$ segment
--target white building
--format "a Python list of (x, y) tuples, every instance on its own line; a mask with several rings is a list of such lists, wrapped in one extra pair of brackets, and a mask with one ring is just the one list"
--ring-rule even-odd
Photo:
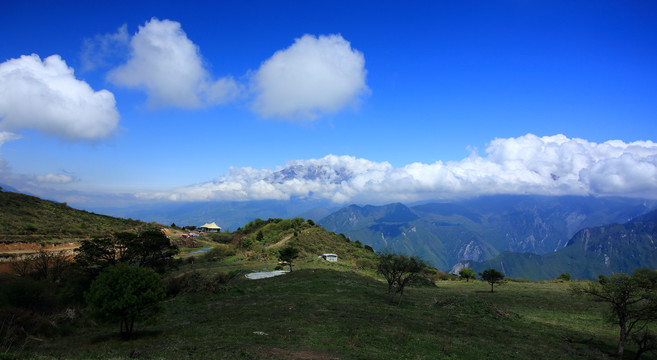
[(337, 254), (325, 253), (327, 254), (322, 254), (322, 256), (321, 257), (327, 261), (332, 262), (337, 262), (338, 260), (338, 256)]
[(207, 223), (201, 226), (200, 229), (201, 231), (209, 233), (215, 232), (219, 232), (221, 231), (221, 227), (217, 226), (215, 222), (211, 222), (213, 223)]

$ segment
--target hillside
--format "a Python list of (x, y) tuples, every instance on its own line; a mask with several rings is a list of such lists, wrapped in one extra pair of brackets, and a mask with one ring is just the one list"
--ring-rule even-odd
[(573, 278), (580, 279), (596, 279), (600, 274), (607, 275), (623, 272), (630, 273), (635, 269), (640, 267), (657, 268), (657, 210), (622, 224), (613, 224), (583, 229), (573, 236), (566, 247), (556, 252), (540, 256), (531, 254), (504, 253), (492, 259), (481, 262), (465, 262), (461, 264), (472, 268), (476, 273), (492, 267), (502, 271), (508, 276), (525, 278), (534, 280), (547, 279), (552, 279), (563, 273), (570, 273)]
[(637, 199), (581, 197), (571, 196), (557, 197), (535, 196), (490, 196), (460, 202), (423, 204), (410, 207), (400, 203), (381, 206), (364, 206), (350, 205), (318, 221), (326, 229), (357, 239), (377, 250), (388, 249), (398, 252), (419, 255), (441, 270), (448, 270), (456, 263), (463, 260), (482, 261), (505, 251), (526, 253), (545, 254), (563, 248), (574, 234), (583, 228), (617, 222), (624, 222), (654, 208), (655, 203)]
[[(167, 298), (165, 312), (156, 323), (138, 324), (134, 340), (120, 341), (117, 324), (98, 324), (80, 319), (69, 320), (74, 324), (63, 337), (47, 337), (31, 342), (23, 350), (15, 346), (9, 354), (19, 358), (60, 359), (121, 359), (135, 357), (142, 359), (301, 359), (309, 360), (352, 359), (596, 359), (611, 358), (617, 336), (615, 329), (606, 325), (601, 315), (604, 305), (569, 295), (567, 283), (509, 283), (491, 295), (485, 282), (440, 281), (436, 287), (412, 287), (407, 290), (405, 302), (399, 307), (386, 303), (386, 284), (370, 275), (339, 263), (332, 264), (315, 260), (299, 261), (297, 270), (279, 277), (257, 280), (236, 279), (227, 284), (192, 289)], [(258, 263), (236, 266), (228, 260), (187, 265), (167, 277), (171, 279), (201, 271), (209, 280), (230, 269), (260, 269), (274, 265)]]
[[(312, 220), (271, 218), (267, 220), (256, 219), (232, 233), (206, 234), (194, 239), (207, 247), (205, 252), (184, 248), (176, 267), (163, 275), (167, 293), (164, 310), (157, 322), (137, 323), (134, 337), (128, 341), (119, 340), (117, 322), (104, 323), (92, 321), (82, 303), (64, 303), (77, 299), (53, 295), (67, 294), (73, 284), (80, 284), (75, 272), (67, 272), (61, 282), (36, 282), (8, 277), (0, 278), (0, 316), (17, 323), (16, 332), (2, 328), (0, 350), (6, 358), (71, 359), (105, 358), (268, 359), (432, 359), (441, 358), (476, 359), (541, 358), (582, 359), (605, 358), (615, 349), (616, 331), (605, 324), (601, 315), (604, 305), (570, 295), (567, 283), (509, 283), (491, 294), (485, 282), (440, 281), (455, 278), (429, 270), (423, 274), (424, 280), (407, 287), (401, 307), (387, 303), (387, 284), (376, 273), (377, 256), (370, 247), (316, 225)], [(268, 271), (280, 268), (277, 251), (288, 245), (298, 248), (301, 256), (293, 261), (294, 271), (274, 278), (249, 280), (243, 275), (253, 271)], [(328, 262), (317, 256), (325, 253), (338, 253), (339, 262)], [(398, 216), (404, 215), (404, 207), (396, 207), (392, 213)], [(32, 292), (24, 293), (15, 285), (31, 286)], [(9, 294), (21, 295), (18, 302)]]
[(137, 228), (147, 224), (139, 220), (124, 219), (91, 213), (83, 210), (74, 209), (63, 203), (58, 203), (23, 194), (5, 191), (0, 191), (0, 242), (10, 242), (14, 241), (31, 242), (62, 238), (71, 239), (84, 238)]
[[(361, 244), (357, 241), (352, 241), (344, 236), (329, 232), (312, 221), (299, 218), (289, 219), (271, 218), (267, 220), (256, 219), (231, 234), (222, 233), (208, 236), (211, 238), (223, 237), (223, 242), (229, 242), (239, 251), (244, 251), (243, 256), (249, 259), (268, 261), (277, 261), (278, 250), (285, 246), (293, 246), (300, 250), (300, 258), (309, 261), (316, 261), (320, 255), (327, 253), (337, 254), (341, 264), (349, 264), (362, 269), (374, 269), (377, 257), (372, 248)], [(204, 235), (201, 239), (209, 238)]]

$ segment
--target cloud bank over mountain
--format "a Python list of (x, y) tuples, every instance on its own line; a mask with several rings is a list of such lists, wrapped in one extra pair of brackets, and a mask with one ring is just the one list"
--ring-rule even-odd
[(413, 163), (396, 169), (389, 162), (378, 162), (347, 156), (329, 155), (320, 159), (298, 160), (276, 169), (231, 168), (229, 172), (212, 181), (177, 189), (170, 192), (138, 193), (137, 198), (155, 200), (188, 201), (218, 200), (241, 201), (271, 199), (283, 200), (292, 198), (327, 199), (337, 203), (358, 202), (375, 204), (396, 201), (404, 202), (425, 200), (462, 198), (493, 194), (520, 194), (622, 196), (657, 198), (657, 143), (650, 141), (625, 142), (617, 140), (598, 143), (562, 135), (540, 137), (531, 134), (515, 138), (495, 139), (488, 146), (484, 155), (473, 153), (463, 160), (446, 162), (438, 161), (432, 164)]

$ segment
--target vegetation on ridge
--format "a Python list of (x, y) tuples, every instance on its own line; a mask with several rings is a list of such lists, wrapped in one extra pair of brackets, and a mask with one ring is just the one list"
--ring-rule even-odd
[(58, 203), (41, 199), (33, 196), (0, 190), (0, 242), (9, 242), (13, 241), (30, 242), (64, 238), (73, 239), (89, 238), (95, 236), (102, 236), (116, 232), (142, 228), (148, 224), (141, 221), (129, 219), (128, 220), (109, 216), (96, 214), (71, 208), (65, 203)]
[[(316, 226), (313, 220), (296, 219), (257, 219), (232, 233), (207, 234), (182, 243), (178, 257), (166, 260), (177, 267), (161, 267), (162, 276), (149, 272), (153, 290), (146, 310), (156, 312), (163, 304), (161, 316), (157, 322), (143, 322), (136, 326), (140, 307), (134, 302), (136, 295), (125, 298), (98, 295), (103, 287), (119, 285), (119, 281), (95, 279), (92, 286), (79, 266), (94, 269), (93, 265), (82, 262), (44, 276), (30, 272), (0, 277), (0, 352), (2, 358), (67, 359), (107, 358), (290, 359), (498, 359), (521, 358), (598, 359), (611, 358), (617, 351), (618, 329), (605, 321), (610, 311), (605, 303), (572, 296), (566, 275), (555, 281), (532, 282), (508, 278), (505, 286), (491, 294), (489, 284), (481, 281), (458, 281), (458, 277), (429, 269), (421, 270), (414, 283), (393, 280), (393, 287), (404, 284), (404, 302), (395, 306), (389, 304), (386, 282), (376, 271), (383, 258), (359, 242)], [(278, 268), (281, 251), (288, 248), (299, 250), (292, 272), (271, 279), (247, 280), (243, 275), (254, 270), (267, 271)], [(624, 346), (624, 355), (655, 359), (651, 340), (655, 325), (649, 322), (643, 328), (645, 337), (632, 337)], [(128, 239), (98, 251), (134, 246), (141, 236), (116, 234), (113, 238)], [(135, 256), (131, 266), (119, 265), (123, 269), (140, 269), (142, 256)], [(324, 253), (336, 253), (339, 259), (337, 263), (327, 262), (319, 256)], [(96, 323), (89, 320), (92, 312), (100, 318), (113, 319), (111, 323)], [(167, 254), (167, 247), (157, 247), (157, 252)], [(204, 249), (192, 248), (190, 242), (201, 244)], [(121, 254), (140, 253), (128, 248)], [(167, 297), (159, 304), (162, 294), (163, 288)], [(147, 252), (153, 247), (136, 247)], [(109, 290), (119, 296), (127, 293)]]

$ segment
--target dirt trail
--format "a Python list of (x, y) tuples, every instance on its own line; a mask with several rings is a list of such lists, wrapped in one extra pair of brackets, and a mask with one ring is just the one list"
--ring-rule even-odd
[(283, 245), (289, 241), (292, 237), (293, 235), (291, 234), (289, 235), (288, 235), (276, 243), (270, 245), (270, 247), (279, 247)]
[(73, 250), (79, 247), (80, 243), (75, 242), (71, 242), (56, 244), (45, 244), (31, 243), (14, 242), (10, 243), (0, 243), (0, 256), (4, 254), (26, 254), (35, 253), (41, 251), (58, 251)]

